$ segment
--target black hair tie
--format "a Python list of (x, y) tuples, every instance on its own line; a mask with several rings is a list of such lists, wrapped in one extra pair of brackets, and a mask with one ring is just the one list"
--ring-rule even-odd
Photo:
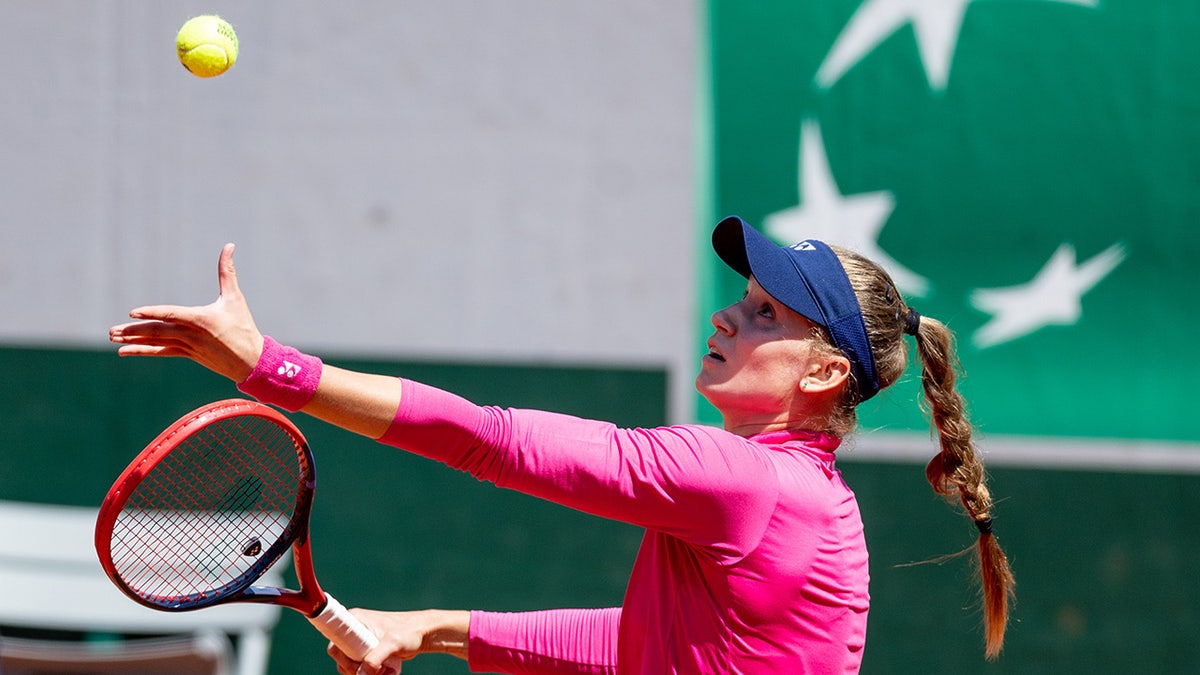
[(907, 311), (905, 318), (904, 333), (909, 335), (916, 336), (918, 332), (921, 318), (920, 314), (910, 307)]
[(974, 520), (975, 524), (981, 535), (990, 535), (993, 530), (993, 522), (991, 517), (988, 517), (981, 520)]

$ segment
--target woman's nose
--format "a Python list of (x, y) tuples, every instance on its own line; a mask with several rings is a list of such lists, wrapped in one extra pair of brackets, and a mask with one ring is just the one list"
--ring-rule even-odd
[(718, 331), (729, 334), (733, 333), (733, 323), (730, 319), (729, 314), (729, 306), (718, 310), (711, 315), (711, 321), (713, 325)]

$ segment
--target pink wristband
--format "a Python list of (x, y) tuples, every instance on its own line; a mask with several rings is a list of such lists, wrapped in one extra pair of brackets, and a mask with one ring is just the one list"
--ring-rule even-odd
[(263, 351), (254, 369), (248, 377), (237, 386), (239, 390), (263, 402), (275, 405), (292, 412), (298, 411), (312, 399), (320, 380), (323, 364), (319, 358), (304, 354), (293, 348), (281, 345), (268, 336), (264, 336)]

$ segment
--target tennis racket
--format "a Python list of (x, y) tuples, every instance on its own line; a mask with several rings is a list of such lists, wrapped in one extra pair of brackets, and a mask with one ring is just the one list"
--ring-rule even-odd
[[(105, 573), (127, 595), (144, 606), (163, 611), (187, 611), (227, 603), (267, 603), (297, 610), (344, 652), (358, 661), (379, 642), (374, 634), (319, 586), (313, 569), (308, 522), (316, 484), (312, 452), (302, 434), (282, 413), (261, 403), (233, 398), (201, 407), (175, 422), (139, 454), (118, 478), (99, 507), (94, 543)], [(299, 590), (252, 585), (291, 548)]]

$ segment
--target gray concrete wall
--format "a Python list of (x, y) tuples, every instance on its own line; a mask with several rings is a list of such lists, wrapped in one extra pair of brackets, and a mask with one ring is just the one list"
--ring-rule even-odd
[[(215, 298), (215, 264), (221, 244), (235, 241), (241, 282), (264, 332), (311, 350), (388, 357), (649, 365), (672, 370), (676, 417), (687, 409), (696, 353), (691, 232), (695, 225), (693, 129), (700, 10), (694, 0), (584, 2), (545, 0), (402, 2), (20, 2), (2, 1), (6, 26), (0, 59), (8, 65), (0, 93), (0, 181), (5, 213), (0, 236), (0, 344), (102, 344), (106, 329), (134, 305), (161, 302), (203, 304)], [(222, 77), (202, 81), (186, 72), (174, 58), (174, 34), (187, 17), (214, 11), (234, 24), (242, 44), (238, 64)]]

